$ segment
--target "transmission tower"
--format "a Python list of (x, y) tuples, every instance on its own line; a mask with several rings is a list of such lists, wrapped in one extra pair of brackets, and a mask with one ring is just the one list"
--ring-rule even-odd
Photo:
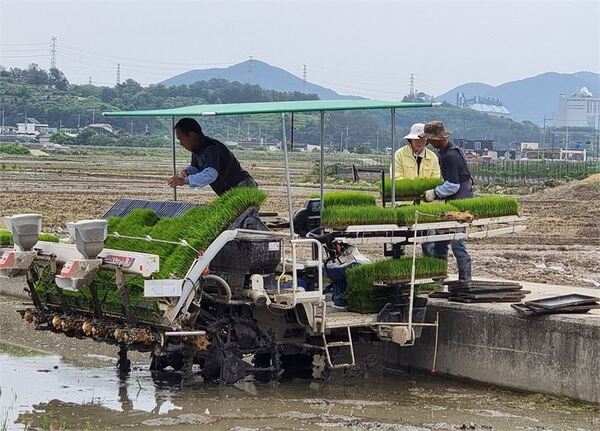
[(117, 70), (116, 81), (116, 85), (119, 85), (121, 83), (120, 68), (120, 64), (117, 64)]
[(89, 76), (88, 83), (88, 85), (92, 85), (92, 76)]
[(249, 73), (249, 84), (252, 85), (254, 84), (254, 67), (253, 56), (249, 56), (248, 75)]
[(302, 92), (305, 93), (306, 93), (307, 75), (307, 66), (305, 65), (303, 65), (303, 75)]
[(57, 38), (52, 36), (51, 40), (51, 44), (50, 51), (51, 57), (50, 68), (52, 69), (56, 68), (56, 64), (57, 46)]
[(415, 94), (415, 82), (414, 73), (411, 73), (410, 79), (409, 94), (410, 96), (414, 96)]

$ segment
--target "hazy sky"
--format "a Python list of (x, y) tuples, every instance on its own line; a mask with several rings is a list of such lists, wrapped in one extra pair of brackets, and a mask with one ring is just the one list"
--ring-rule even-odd
[(396, 0), (333, 1), (329, 0), (305, 1), (209, 1), (93, 0), (59, 1), (0, 0), (0, 65), (23, 67), (34, 61), (44, 68), (49, 67), (50, 37), (57, 36), (57, 66), (75, 83), (87, 82), (90, 75), (95, 84), (115, 84), (116, 64), (121, 62), (121, 79), (132, 78), (144, 84), (152, 83), (194, 68), (221, 67), (254, 57), (302, 76), (303, 64), (307, 65), (308, 80), (343, 93), (386, 99), (399, 98), (408, 91), (410, 73), (414, 73), (417, 89), (437, 95), (465, 82), (480, 81), (495, 85), (549, 71), (569, 73), (585, 70), (600, 72), (600, 0), (589, 1), (497, 0), (458, 1)]

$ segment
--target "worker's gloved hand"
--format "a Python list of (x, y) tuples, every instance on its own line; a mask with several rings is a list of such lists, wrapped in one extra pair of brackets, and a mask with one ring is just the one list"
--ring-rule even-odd
[(431, 189), (426, 191), (425, 190), (424, 197), (425, 202), (431, 202), (438, 198), (435, 192), (435, 189)]

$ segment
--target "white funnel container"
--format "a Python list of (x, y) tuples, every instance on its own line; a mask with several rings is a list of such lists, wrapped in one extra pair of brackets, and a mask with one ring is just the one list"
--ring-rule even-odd
[(22, 251), (30, 251), (38, 241), (38, 234), (40, 233), (42, 225), (42, 215), (38, 214), (21, 214), (17, 215), (4, 217), (4, 221), (7, 227), (12, 233), (15, 246)]
[(74, 239), (77, 250), (87, 259), (94, 259), (104, 249), (104, 242), (107, 237), (108, 224), (106, 220), (102, 219), (95, 220), (83, 220), (72, 223), (67, 223), (67, 227), (73, 239)]

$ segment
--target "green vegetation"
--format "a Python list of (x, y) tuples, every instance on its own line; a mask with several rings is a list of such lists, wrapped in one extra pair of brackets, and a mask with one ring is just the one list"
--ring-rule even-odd
[(321, 222), (324, 227), (339, 229), (344, 229), (350, 225), (386, 224), (396, 224), (397, 220), (396, 211), (392, 208), (384, 208), (372, 206), (365, 207), (355, 206), (325, 206), (321, 215)]
[[(208, 207), (192, 208), (180, 217), (160, 219), (152, 210), (136, 209), (123, 218), (109, 217), (109, 237), (104, 245), (109, 248), (156, 254), (160, 257), (160, 271), (155, 276), (159, 278), (184, 277), (193, 262), (198, 256), (197, 251), (205, 250), (216, 237), (233, 223), (250, 207), (260, 207), (266, 198), (266, 193), (256, 188), (235, 188), (216, 199)], [(120, 292), (116, 289), (114, 280), (115, 272), (102, 270), (96, 276), (92, 284), (103, 302), (103, 309), (115, 313), (122, 313)], [(156, 302), (143, 297), (143, 278), (129, 276), (126, 281), (129, 291), (129, 304), (138, 318), (152, 319), (158, 309)], [(77, 292), (62, 291), (62, 295), (70, 305), (88, 309), (91, 309), (91, 295), (89, 286)], [(46, 277), (38, 283), (37, 288), (43, 298), (52, 303), (59, 303), (60, 299), (54, 287), (51, 279)], [(183, 239), (191, 246), (158, 242), (142, 239), (122, 238), (128, 236), (145, 238), (147, 235), (154, 239), (177, 242)]]
[(323, 210), (321, 218), (321, 222), (324, 227), (340, 229), (344, 229), (348, 226), (353, 225), (392, 224), (405, 225), (414, 223), (416, 212), (419, 212), (419, 222), (431, 222), (442, 221), (446, 219), (445, 214), (450, 211), (457, 211), (457, 208), (449, 204), (439, 203), (429, 203), (431, 204), (409, 205), (394, 208), (384, 208), (372, 206), (367, 207), (353, 206), (326, 206)]
[[(389, 299), (390, 293), (387, 288), (376, 287), (376, 283), (395, 284), (409, 281), (411, 277), (412, 263), (412, 257), (403, 257), (399, 259), (384, 260), (373, 263), (354, 266), (346, 271), (348, 287), (345, 295), (351, 310), (362, 312), (377, 312)], [(447, 275), (447, 262), (443, 260), (429, 257), (418, 257), (415, 263), (415, 278), (420, 279)]]
[[(408, 179), (396, 180), (395, 191), (396, 199), (405, 200), (411, 200), (419, 198), (425, 191), (437, 187), (443, 183), (442, 179), (430, 178), (415, 178), (413, 179)], [(391, 198), (391, 192), (392, 184), (391, 179), (385, 179), (384, 196), (387, 200)]]
[(519, 203), (515, 198), (508, 196), (501, 196), (497, 195), (449, 201), (445, 203), (438, 202), (401, 206), (394, 209), (371, 206), (367, 207), (353, 206), (335, 206), (325, 207), (322, 213), (321, 220), (323, 227), (338, 229), (344, 229), (351, 225), (390, 224), (407, 225), (414, 224), (418, 212), (418, 223), (430, 223), (448, 220), (448, 212), (467, 211), (477, 218), (497, 217), (511, 215), (518, 215), (519, 209)]
[[(4, 229), (0, 229), (0, 246), (7, 246), (13, 244), (13, 238), (12, 233), (8, 230)], [(53, 234), (41, 232), (38, 236), (38, 240), (42, 241), (53, 242), (59, 242), (59, 237)]]
[(512, 215), (518, 215), (520, 207), (518, 201), (514, 198), (509, 196), (491, 195), (474, 198), (455, 200), (451, 200), (451, 205), (462, 211), (467, 211), (477, 218), (481, 218), (496, 217)]
[[(228, 103), (316, 99), (317, 95), (298, 92), (281, 92), (263, 89), (258, 86), (218, 79), (197, 82), (190, 85), (176, 85), (167, 87), (161, 84), (144, 87), (131, 78), (116, 86), (72, 85), (58, 68), (47, 71), (32, 63), (27, 69), (0, 67), (0, 93), (4, 98), (6, 124), (15, 124), (27, 115), (56, 128), (62, 122), (62, 128), (76, 130), (79, 119), (82, 126), (99, 120), (99, 112), (114, 110), (134, 110), (178, 107), (203, 103)], [(540, 142), (542, 134), (540, 128), (531, 123), (522, 123), (502, 118), (495, 118), (483, 113), (447, 105), (435, 108), (404, 110), (397, 120), (398, 135), (405, 134), (413, 123), (440, 119), (457, 137), (478, 138), (485, 135), (497, 137), (498, 144), (505, 145), (513, 141)], [(390, 114), (384, 111), (347, 111), (326, 114), (325, 133), (327, 142), (337, 142), (342, 129), (353, 139), (348, 143), (350, 151), (364, 153), (376, 152), (377, 136), (380, 142), (390, 142)], [(223, 140), (232, 139), (239, 140), (243, 137), (231, 131), (250, 130), (253, 136), (260, 134), (269, 142), (281, 138), (281, 123), (274, 115), (204, 118), (203, 123), (210, 136)], [(118, 129), (139, 134), (147, 129), (150, 134), (156, 134), (157, 138), (142, 136), (138, 145), (153, 145), (160, 141), (158, 134), (169, 135), (169, 120), (159, 118), (103, 118), (101, 122), (107, 122)], [(319, 142), (319, 113), (300, 113), (295, 115), (295, 136), (298, 142)], [(114, 145), (114, 138), (96, 137), (88, 141), (100, 145)]]
[[(550, 179), (565, 180), (580, 180), (600, 171), (600, 162), (596, 161), (569, 161), (549, 160), (497, 160), (492, 163), (486, 164), (479, 164), (469, 163), (471, 173), (476, 177), (476, 182), (483, 184), (487, 183), (509, 185), (542, 183)], [(544, 157), (551, 157), (549, 154)]]
[(30, 153), (29, 149), (25, 146), (20, 144), (12, 144), (8, 143), (10, 144), (0, 144), (0, 154), (19, 155), (29, 155)]
[[(376, 200), (374, 196), (366, 192), (354, 191), (342, 191), (338, 192), (330, 192), (324, 193), (324, 207), (335, 206), (376, 206)], [(314, 193), (309, 196), (312, 198), (319, 198), (321, 194)]]

